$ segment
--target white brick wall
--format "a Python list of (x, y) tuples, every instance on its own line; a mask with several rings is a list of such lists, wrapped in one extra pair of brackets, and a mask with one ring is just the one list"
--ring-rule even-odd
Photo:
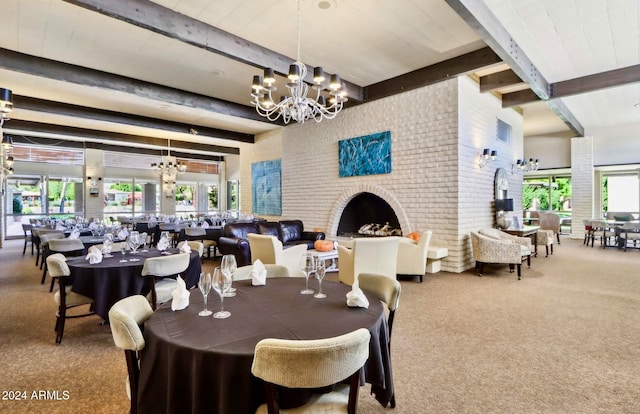
[[(369, 191), (382, 197), (394, 208), (404, 233), (429, 229), (433, 231), (432, 244), (449, 248), (449, 257), (443, 263), (443, 270), (457, 272), (473, 266), (468, 240), (468, 230), (492, 224), (494, 220), (490, 202), (493, 198), (493, 177), (496, 165), (506, 166), (517, 158), (522, 158), (522, 117), (513, 110), (502, 110), (499, 101), (491, 95), (479, 95), (476, 84), (466, 77), (447, 81), (344, 110), (333, 120), (292, 125), (259, 136), (253, 145), (246, 144), (241, 147), (241, 208), (244, 213), (251, 213), (251, 162), (282, 158), (283, 217), (269, 217), (273, 219), (299, 218), (303, 220), (307, 229), (322, 228), (330, 235), (337, 229), (337, 215), (349, 198), (362, 191)], [(338, 178), (338, 140), (391, 130), (393, 173), (371, 176)], [(501, 148), (494, 142), (497, 114), (514, 127), (514, 144), (518, 151)], [(482, 170), (477, 166), (478, 154), (486, 147), (496, 148), (500, 153), (498, 162)], [(511, 194), (519, 207), (521, 195), (521, 176), (513, 178)]]
[(572, 197), (572, 238), (584, 238), (584, 228), (582, 225), (582, 220), (594, 217), (594, 186), (593, 147), (593, 137), (571, 138), (571, 157)]

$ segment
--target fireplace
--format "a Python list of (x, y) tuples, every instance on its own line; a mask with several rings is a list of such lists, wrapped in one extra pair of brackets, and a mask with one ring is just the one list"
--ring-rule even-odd
[(363, 192), (354, 196), (346, 205), (343, 210), (339, 220), (337, 231), (337, 236), (356, 237), (377, 236), (402, 235), (399, 221), (392, 207), (382, 198), (374, 194), (367, 192)]

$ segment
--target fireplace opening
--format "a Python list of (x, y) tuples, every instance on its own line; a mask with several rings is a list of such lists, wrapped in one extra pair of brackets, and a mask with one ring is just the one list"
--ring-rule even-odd
[(393, 209), (385, 200), (374, 194), (366, 192), (363, 192), (355, 196), (345, 207), (340, 218), (337, 231), (337, 236), (354, 237), (402, 235), (400, 227), (399, 221)]

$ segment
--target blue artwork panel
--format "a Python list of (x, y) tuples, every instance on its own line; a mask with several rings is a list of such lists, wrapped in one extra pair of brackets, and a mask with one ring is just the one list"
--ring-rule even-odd
[(390, 131), (382, 132), (343, 140), (339, 141), (339, 177), (359, 176), (391, 173), (392, 168), (391, 145), (391, 135)]
[(273, 160), (252, 163), (252, 211), (254, 214), (275, 215), (282, 215), (281, 196), (281, 159)]

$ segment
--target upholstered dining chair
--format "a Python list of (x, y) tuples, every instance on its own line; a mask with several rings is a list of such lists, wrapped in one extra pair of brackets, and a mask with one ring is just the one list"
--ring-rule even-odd
[[(275, 414), (280, 413), (276, 389), (276, 385), (291, 388), (319, 388), (337, 384), (333, 392), (313, 396), (304, 406), (295, 408), (295, 413), (346, 412), (350, 414), (356, 414), (361, 370), (369, 356), (370, 333), (367, 329), (361, 328), (355, 331), (332, 338), (313, 340), (291, 340), (267, 338), (258, 342), (256, 346), (251, 370), (253, 375), (265, 382), (266, 402), (257, 409), (256, 414)], [(348, 385), (340, 383), (348, 379)]]
[(421, 284), (426, 270), (428, 251), (432, 234), (431, 230), (421, 232), (417, 242), (406, 237), (400, 238), (398, 248), (397, 263), (397, 267), (396, 271), (398, 275), (403, 275), (418, 276)]
[(31, 245), (31, 254), (33, 257), (34, 251), (34, 246), (32, 242), (32, 236), (31, 231), (34, 225), (23, 223), (22, 226), (24, 237), (23, 256), (26, 252), (26, 249), (29, 244)]
[(186, 227), (185, 230), (185, 236), (188, 241), (198, 241), (202, 243), (207, 254), (207, 258), (211, 258), (211, 250), (213, 250), (213, 256), (215, 259), (216, 255), (217, 243), (213, 240), (206, 239), (207, 234), (205, 229), (201, 227)]
[(470, 232), (473, 255), (476, 262), (476, 268), (479, 276), (483, 276), (484, 265), (493, 263), (498, 264), (508, 264), (511, 273), (513, 268), (517, 268), (518, 281), (521, 279), (521, 266), (523, 259), (526, 259), (530, 268), (531, 244), (530, 238), (512, 236), (495, 229), (489, 229), (505, 234), (505, 238), (492, 237), (483, 233)]
[(370, 273), (381, 274), (396, 280), (399, 237), (392, 236), (390, 237), (366, 237), (354, 239), (352, 249), (338, 244), (339, 282), (352, 286), (360, 273)]
[[(290, 277), (291, 275), (288, 268), (286, 266), (273, 264), (264, 265), (266, 272), (266, 278), (283, 277)], [(251, 274), (250, 273), (253, 269), (254, 265), (245, 265), (247, 266), (242, 266), (237, 269), (233, 276), (233, 281), (242, 280), (247, 280), (251, 278)]]
[(552, 230), (547, 230), (539, 229), (536, 235), (536, 241), (538, 246), (545, 246), (546, 252), (546, 257), (548, 257), (550, 253), (553, 254), (553, 248), (554, 240), (555, 236)]
[(543, 212), (538, 212), (539, 216), (539, 225), (541, 230), (551, 230), (555, 236), (557, 240), (558, 244), (560, 244), (560, 236), (559, 238), (560, 230), (560, 226), (561, 220), (559, 216), (555, 213), (549, 212)]
[(38, 236), (33, 238), (36, 243), (36, 266), (40, 265), (40, 269), (44, 268), (45, 259), (44, 254), (48, 246), (48, 241), (52, 239), (60, 239), (65, 238), (64, 234), (61, 230), (45, 229), (32, 229), (32, 235), (33, 235), (34, 230)]
[(56, 344), (60, 344), (63, 336), (66, 319), (88, 316), (94, 314), (90, 308), (88, 313), (81, 314), (67, 315), (67, 310), (73, 308), (84, 305), (92, 305), (93, 299), (76, 293), (71, 290), (71, 285), (67, 283), (70, 272), (65, 256), (59, 253), (49, 255), (46, 259), (47, 264), (51, 277), (59, 282), (59, 290), (54, 294), (54, 299), (58, 307), (56, 318), (55, 330), (56, 334)]
[[(85, 251), (84, 243), (78, 239), (60, 238), (54, 234), (44, 235), (45, 243), (43, 253), (43, 260), (45, 260), (45, 264), (43, 270), (41, 284), (44, 284), (47, 272), (47, 266), (46, 257), (51, 254), (60, 253), (66, 257), (70, 257), (82, 255)], [(54, 283), (53, 279), (50, 288), (50, 292), (52, 292)], [(49, 237), (54, 237), (54, 236), (58, 238), (49, 239)]]
[(191, 250), (199, 252), (198, 253), (200, 258), (202, 259), (204, 254), (204, 248), (205, 248), (203, 243), (197, 241), (193, 241), (185, 240), (178, 243), (177, 248), (181, 249), (185, 244), (188, 245)]
[(142, 271), (142, 276), (148, 278), (150, 282), (150, 289), (149, 298), (152, 309), (156, 309), (157, 305), (168, 301), (172, 299), (172, 292), (177, 286), (176, 277), (181, 273), (185, 272), (189, 265), (190, 257), (189, 252), (149, 258), (145, 259)]
[(275, 264), (284, 266), (288, 268), (291, 275), (295, 277), (304, 275), (300, 269), (300, 260), (307, 250), (307, 244), (294, 245), (284, 250), (282, 242), (274, 236), (250, 233), (246, 235), (249, 242), (251, 254), (251, 262), (254, 263), (257, 259), (261, 260), (263, 264)]
[(128, 374), (126, 385), (127, 394), (130, 400), (130, 414), (137, 414), (137, 400), (139, 376), (140, 374), (138, 352), (142, 350), (145, 346), (145, 341), (142, 333), (141, 326), (151, 317), (153, 310), (147, 299), (141, 295), (134, 295), (122, 299), (115, 303), (109, 311), (109, 321), (114, 342), (117, 347), (124, 350)]

